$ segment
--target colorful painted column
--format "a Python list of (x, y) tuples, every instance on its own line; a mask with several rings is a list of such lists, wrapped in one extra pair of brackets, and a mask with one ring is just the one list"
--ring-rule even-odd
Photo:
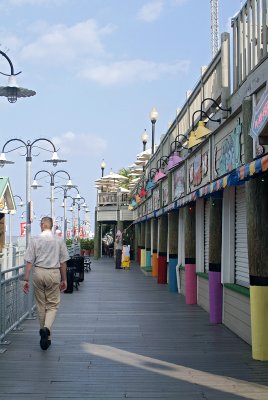
[(154, 218), (153, 220), (152, 218), (152, 246), (153, 250), (152, 255), (152, 275), (153, 277), (157, 277), (158, 275), (158, 262), (157, 251), (158, 233), (158, 219)]
[(221, 258), (222, 236), (222, 198), (209, 198), (210, 204), (209, 210), (210, 214), (209, 235), (209, 293), (210, 319), (211, 324), (218, 324), (222, 323), (222, 314), (223, 292), (223, 287), (221, 281)]
[[(247, 220), (248, 246), (249, 271), (250, 279), (250, 295), (251, 317), (252, 349), (252, 353), (253, 359), (264, 361), (268, 361), (268, 236), (267, 232), (268, 220), (268, 176), (266, 174), (250, 180), (245, 184), (246, 196)], [(242, 108), (243, 116), (243, 136), (245, 151), (245, 162), (250, 162), (253, 158), (252, 150), (253, 146), (252, 139), (249, 134), (251, 125), (252, 107), (252, 103), (251, 98), (245, 98)]]
[(157, 282), (160, 284), (166, 284), (167, 282), (167, 240), (168, 220), (167, 215), (162, 215), (159, 219), (158, 221), (159, 225), (159, 242), (158, 263), (158, 277)]
[(195, 205), (194, 203), (184, 208), (185, 218), (185, 282), (186, 300), (186, 304), (197, 304), (197, 288), (196, 265), (196, 258), (195, 227)]
[(152, 265), (151, 246), (151, 220), (147, 220), (145, 224), (146, 224), (145, 235), (146, 235), (145, 240), (146, 261), (146, 266), (145, 268), (146, 272), (151, 272), (152, 270)]
[(136, 223), (138, 224), (135, 224), (136, 244), (137, 242), (137, 261), (139, 266), (140, 266), (141, 256), (141, 223)]
[(178, 218), (179, 212), (175, 210), (169, 213), (168, 216), (169, 243), (169, 256), (168, 271), (169, 281), (168, 283), (169, 291), (174, 292), (178, 292), (177, 280), (176, 267), (178, 263)]
[(134, 226), (134, 250), (133, 248), (134, 252), (134, 260), (138, 262), (139, 265), (138, 247), (138, 229), (139, 225), (137, 222)]
[(145, 222), (142, 222), (141, 225), (141, 237), (140, 254), (140, 266), (141, 268), (145, 268), (146, 266), (146, 258), (145, 241)]

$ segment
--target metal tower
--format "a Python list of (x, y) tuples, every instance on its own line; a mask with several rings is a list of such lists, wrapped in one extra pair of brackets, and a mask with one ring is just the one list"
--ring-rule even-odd
[(218, 0), (210, 0), (211, 16), (211, 42), (212, 54), (212, 58), (214, 58), (219, 48), (219, 33), (218, 14)]

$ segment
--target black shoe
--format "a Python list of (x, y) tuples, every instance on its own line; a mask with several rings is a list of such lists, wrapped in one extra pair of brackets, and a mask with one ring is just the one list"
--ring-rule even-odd
[(50, 334), (50, 332), (48, 328), (45, 327), (41, 329), (40, 330), (39, 332), (41, 337), (40, 342), (40, 346), (42, 349), (43, 350), (47, 350), (48, 348), (51, 344), (51, 340), (48, 339), (48, 337)]

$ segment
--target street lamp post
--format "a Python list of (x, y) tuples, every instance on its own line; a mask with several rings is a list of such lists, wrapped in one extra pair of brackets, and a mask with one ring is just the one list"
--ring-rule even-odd
[(69, 187), (57, 186), (53, 189), (59, 189), (63, 190), (64, 194), (64, 197), (62, 206), (64, 210), (64, 215), (63, 220), (64, 218), (64, 224), (63, 228), (64, 232), (64, 240), (66, 240), (67, 224), (66, 209), (67, 211), (67, 197), (70, 197), (73, 201), (73, 197), (67, 195), (68, 191), (68, 190), (75, 189), (77, 192), (76, 198), (78, 199), (82, 198), (81, 197), (78, 190), (75, 186)]
[(148, 135), (146, 129), (145, 129), (141, 137), (143, 145), (143, 151), (147, 150), (146, 149), (146, 145), (148, 140)]
[[(14, 162), (6, 160), (6, 153), (25, 147), (26, 151), (26, 246), (28, 245), (31, 232), (31, 226), (33, 210), (32, 211), (31, 192), (31, 180), (32, 158), (32, 149), (39, 146), (36, 145), (37, 142), (42, 141), (48, 142), (53, 148), (53, 154), (51, 159), (45, 161), (53, 164), (53, 166), (57, 166), (57, 164), (61, 162), (67, 161), (59, 159), (55, 146), (49, 139), (45, 138), (40, 138), (33, 141), (34, 142), (28, 141), (26, 142), (21, 139), (11, 139), (6, 142), (3, 147), (0, 157), (0, 167), (2, 167), (6, 164), (13, 164)], [(21, 145), (8, 151), (5, 151), (6, 148), (10, 143), (15, 141), (19, 142)]]
[(84, 197), (79, 197), (81, 198), (73, 198), (72, 208), (73, 214), (73, 218), (75, 214), (74, 213), (76, 203), (77, 205), (77, 216), (78, 234), (78, 241), (80, 238), (80, 215), (81, 203), (79, 202), (83, 201), (82, 207), (87, 207)]
[(104, 170), (106, 166), (106, 164), (103, 158), (101, 164), (102, 178), (104, 175)]
[(50, 172), (46, 170), (40, 170), (35, 174), (34, 179), (32, 185), (31, 185), (33, 189), (36, 189), (42, 185), (38, 185), (38, 184), (36, 180), (37, 176), (42, 173), (48, 174), (44, 176), (50, 176), (50, 186), (51, 190), (50, 197), (50, 211), (51, 217), (53, 221), (53, 226), (54, 224), (54, 200), (55, 200), (54, 196), (55, 176), (60, 173), (65, 173), (68, 177), (68, 181), (66, 185), (67, 188), (71, 188), (74, 187), (69, 174), (67, 171), (63, 170), (59, 170), (55, 172)]
[(152, 125), (152, 156), (154, 153), (154, 145), (155, 129), (155, 124), (157, 120), (158, 116), (158, 113), (156, 109), (154, 108), (153, 108), (150, 113), (150, 118)]

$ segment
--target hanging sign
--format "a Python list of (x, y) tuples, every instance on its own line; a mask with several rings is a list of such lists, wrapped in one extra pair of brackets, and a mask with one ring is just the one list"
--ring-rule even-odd
[(253, 138), (253, 139), (258, 140), (259, 144), (262, 145), (268, 144), (268, 90), (267, 88), (255, 108), (252, 119), (250, 134)]
[(22, 237), (26, 236), (26, 222), (21, 222), (20, 225), (20, 236)]
[(176, 199), (177, 199), (183, 196), (185, 192), (185, 166), (183, 165), (184, 166), (180, 168), (173, 173), (173, 191), (174, 195), (173, 196), (173, 200)]

